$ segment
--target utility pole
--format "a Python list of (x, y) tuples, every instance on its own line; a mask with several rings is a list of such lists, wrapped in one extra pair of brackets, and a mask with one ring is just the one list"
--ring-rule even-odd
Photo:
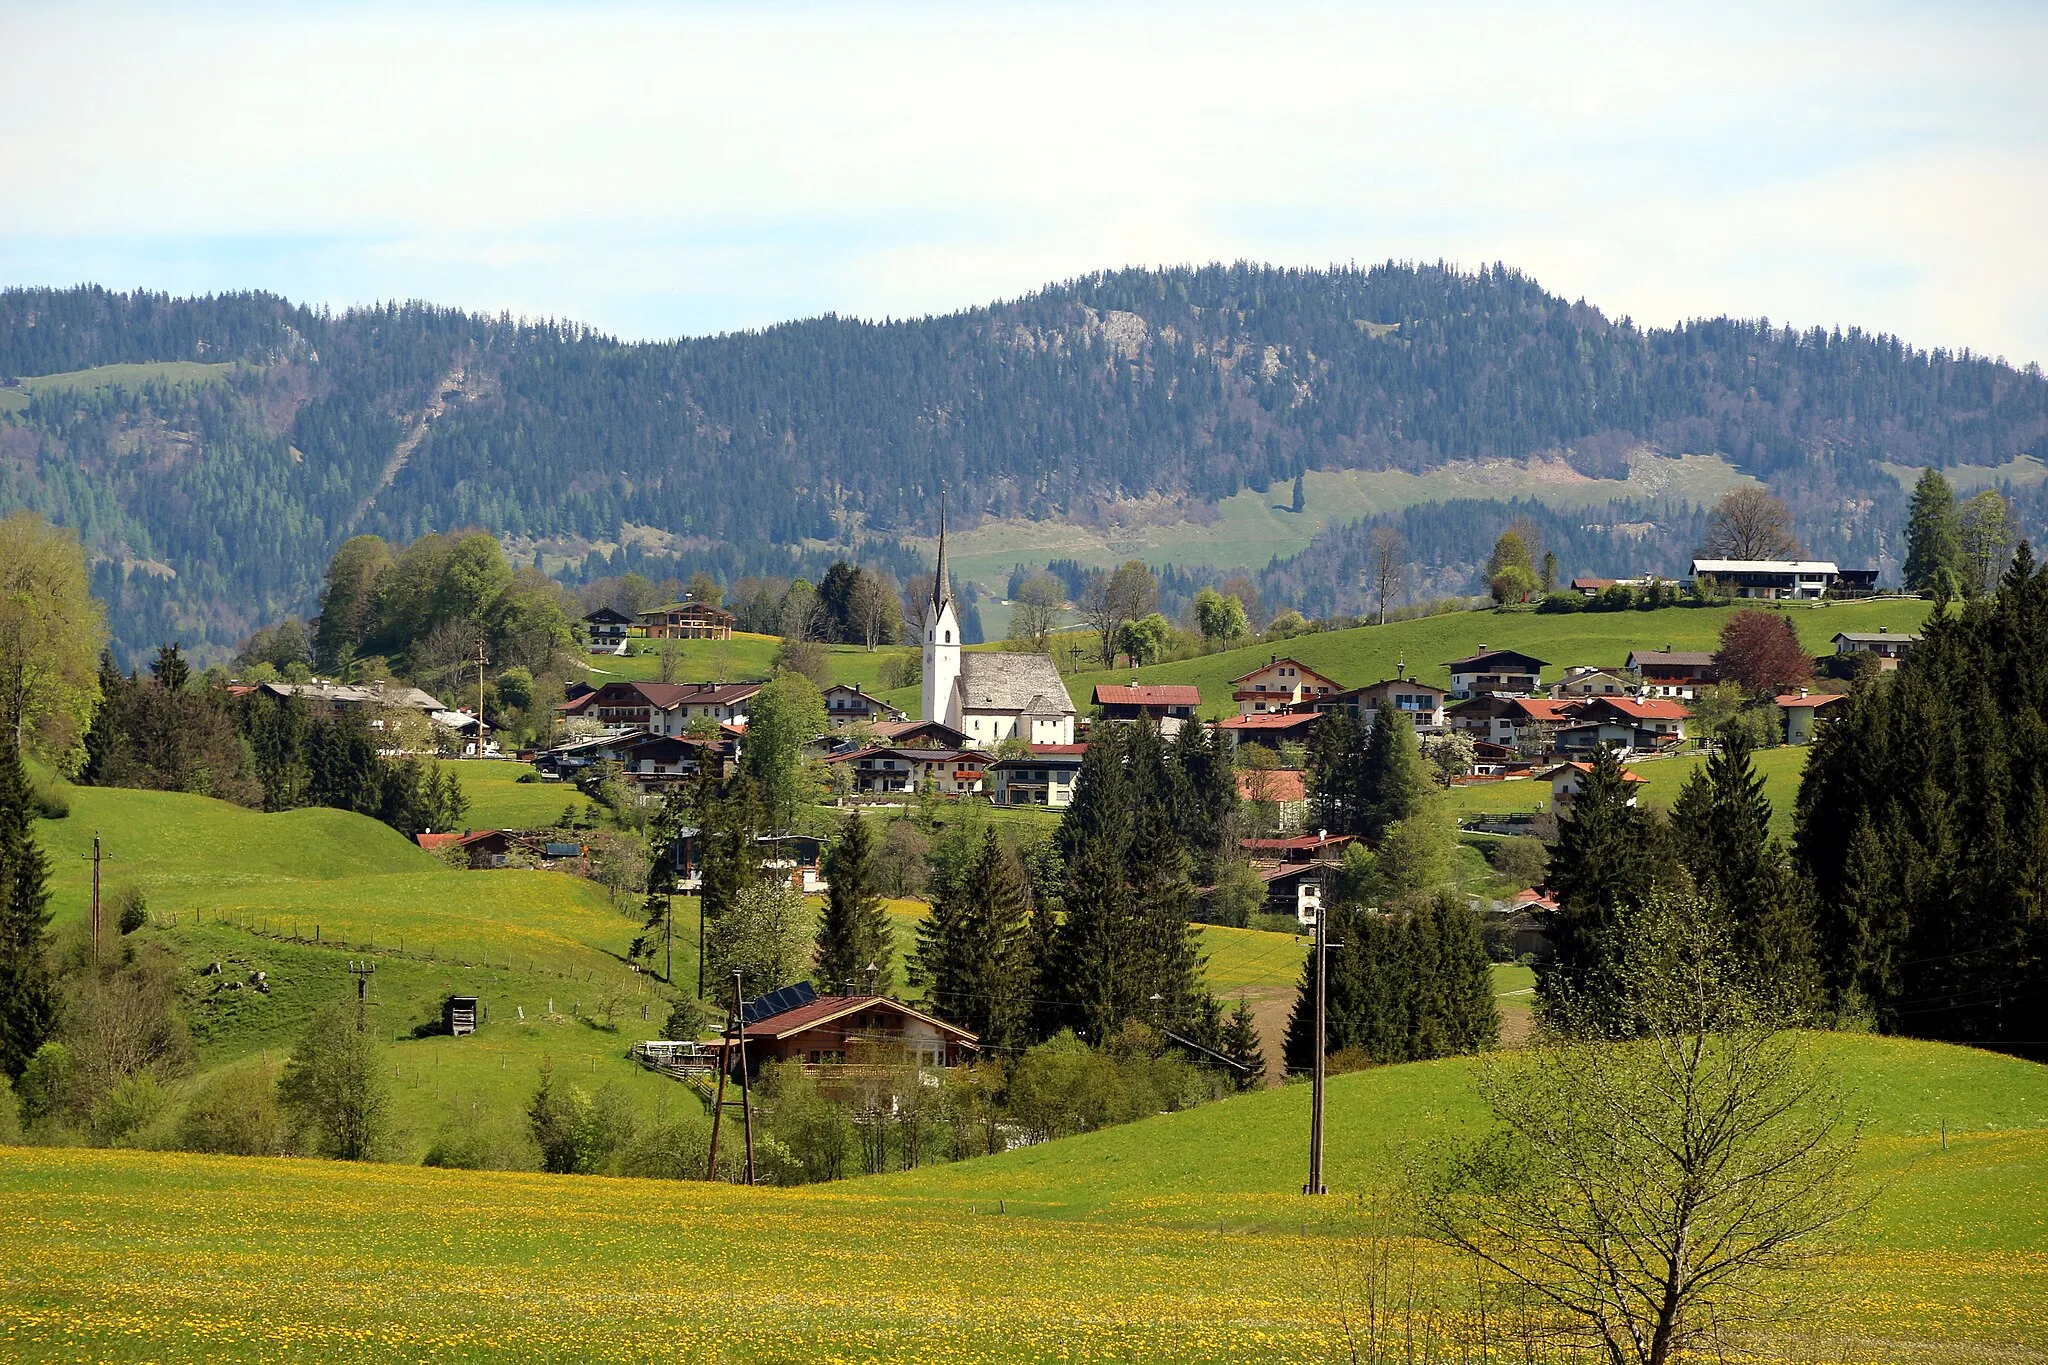
[[(1327, 934), (1327, 904), (1329, 899), (1326, 872), (1319, 887), (1315, 913), (1314, 964), (1314, 1039), (1313, 1048), (1309, 1172), (1304, 1194), (1321, 1195), (1328, 1193), (1323, 1176), (1326, 1063), (1326, 1002), (1327, 952), (1330, 946)], [(1319, 844), (1327, 840), (1327, 831), (1319, 831)], [(1323, 861), (1323, 849), (1318, 847), (1318, 860)]]
[(92, 865), (91, 936), (90, 955), (95, 966), (99, 962), (102, 925), (101, 865), (102, 861), (101, 838), (96, 829), (93, 836)]
[(484, 723), (484, 674), (487, 661), (484, 643), (480, 638), (477, 644), (476, 660), (478, 668), (476, 722), (474, 729), (474, 757), (480, 759), (484, 757), (483, 727)]
[(730, 1020), (726, 1033), (733, 1045), (721, 1057), (719, 1081), (714, 1102), (706, 1180), (716, 1180), (718, 1146), (722, 1115), (727, 1103), (724, 1097), (727, 1079), (733, 1068), (733, 1054), (737, 1055), (741, 1089), (741, 1102), (746, 1148), (743, 1184), (755, 1184), (754, 1145), (745, 1050), (745, 1017), (742, 996), (742, 972), (735, 970)]
[(349, 972), (355, 977), (357, 989), (357, 1033), (366, 1032), (367, 981), (375, 971), (375, 962), (365, 960), (361, 962), (351, 961), (348, 966)]

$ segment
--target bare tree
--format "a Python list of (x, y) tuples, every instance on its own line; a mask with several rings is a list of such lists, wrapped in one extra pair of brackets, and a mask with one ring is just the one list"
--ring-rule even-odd
[(2011, 553), (2012, 532), (2007, 503), (1995, 489), (1984, 489), (1960, 507), (1959, 519), (1963, 585), (1966, 595), (1974, 598), (1988, 596), (1995, 590), (2006, 561)]
[(1860, 1207), (1847, 1184), (1855, 1136), (1844, 1128), (1842, 1101), (1806, 1044), (1750, 987), (1738, 968), (1725, 926), (1696, 898), (1659, 900), (1625, 919), (1629, 1037), (1601, 1037), (1571, 1001), (1545, 1017), (1546, 1033), (1534, 1049), (1488, 1060), (1479, 1090), (1497, 1125), (1489, 1136), (1457, 1147), (1421, 1200), (1421, 1225), (1435, 1240), (1469, 1255), (1526, 1291), (1613, 1365), (1663, 1365), (1681, 1351), (1715, 1344), (1718, 1334), (1780, 1316), (1789, 1303), (1786, 1280), (1827, 1251), (1824, 1236)]
[(1375, 605), (1377, 624), (1384, 624), (1390, 600), (1402, 589), (1406, 578), (1405, 546), (1400, 530), (1391, 526), (1379, 526), (1372, 532), (1368, 579)]
[(1124, 625), (1156, 610), (1158, 599), (1157, 581), (1141, 560), (1129, 560), (1112, 572), (1101, 570), (1092, 571), (1085, 580), (1079, 605), (1083, 617), (1098, 637), (1100, 661), (1106, 666), (1113, 661), (1118, 633)]
[(1760, 486), (1748, 485), (1726, 493), (1710, 513), (1703, 549), (1703, 557), (1737, 560), (1765, 560), (1799, 556), (1801, 548), (1791, 529), (1791, 515), (1786, 504)]
[(1049, 652), (1049, 639), (1058, 621), (1065, 599), (1063, 584), (1049, 574), (1041, 573), (1020, 585), (1012, 601), (1009, 635), (1012, 640), (1031, 652), (1044, 653)]
[(893, 639), (901, 630), (902, 610), (896, 588), (884, 572), (864, 567), (859, 570), (849, 595), (849, 621), (860, 633), (868, 651), (873, 652), (881, 642)]

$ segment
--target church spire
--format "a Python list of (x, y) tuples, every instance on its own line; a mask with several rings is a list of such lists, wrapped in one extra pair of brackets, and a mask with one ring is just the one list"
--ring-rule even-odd
[(951, 600), (950, 576), (945, 537), (945, 495), (942, 489), (938, 543), (931, 601), (931, 605), (934, 616)]

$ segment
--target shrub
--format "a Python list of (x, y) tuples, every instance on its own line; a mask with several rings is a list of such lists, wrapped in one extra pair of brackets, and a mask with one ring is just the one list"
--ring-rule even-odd
[(20, 1107), (20, 1122), (26, 1128), (31, 1129), (60, 1122), (71, 1104), (76, 1078), (76, 1065), (72, 1051), (62, 1042), (45, 1042), (30, 1059), (19, 1079), (17, 1089)]
[(0, 1072), (0, 1146), (13, 1145), (20, 1141), (22, 1135), (18, 1101), (11, 1081), (4, 1072)]
[(1539, 601), (1536, 607), (1537, 612), (1543, 614), (1569, 614), (1581, 612), (1588, 608), (1588, 600), (1580, 592), (1566, 590), (1549, 592)]
[(1542, 840), (1530, 836), (1501, 839), (1487, 850), (1488, 859), (1497, 875), (1518, 887), (1540, 887), (1548, 875), (1549, 850)]
[(135, 1138), (162, 1116), (169, 1101), (152, 1073), (145, 1070), (126, 1076), (95, 1105), (89, 1118), (89, 1129), (95, 1142), (109, 1146), (132, 1145)]
[(31, 811), (35, 819), (56, 820), (67, 818), (70, 812), (68, 796), (55, 784), (39, 780), (32, 780), (30, 796)]
[(533, 771), (522, 772), (515, 780), (517, 783), (524, 784), (537, 783), (542, 780), (538, 773)]
[(123, 935), (132, 933), (147, 925), (148, 915), (145, 894), (140, 887), (130, 884), (118, 889), (115, 898), (118, 931)]
[(277, 1100), (276, 1071), (266, 1064), (219, 1073), (207, 1080), (191, 1099), (175, 1127), (177, 1145), (185, 1151), (246, 1156), (280, 1155), (288, 1149), (286, 1125)]

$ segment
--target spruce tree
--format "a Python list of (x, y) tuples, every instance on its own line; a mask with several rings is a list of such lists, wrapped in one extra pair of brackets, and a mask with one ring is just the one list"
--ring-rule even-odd
[(1202, 978), (1203, 962), (1198, 931), (1190, 919), (1195, 898), (1187, 873), (1187, 860), (1173, 830), (1169, 810), (1157, 804), (1141, 809), (1127, 864), (1127, 875), (1141, 964), (1139, 1016), (1153, 1025), (1183, 1031), (1192, 1030), (1201, 1017), (1206, 993)]
[(980, 850), (956, 884), (934, 905), (933, 914), (919, 930), (920, 967), (929, 985), (929, 996), (940, 1015), (976, 1033), (985, 1049), (1011, 1052), (1026, 1044), (1032, 1011), (1035, 973), (1032, 951), (1032, 931), (1021, 874), (992, 829), (985, 832)]
[(1241, 1092), (1263, 1088), (1266, 1067), (1256, 1023), (1246, 998), (1242, 994), (1222, 1031), (1222, 1054), (1243, 1069), (1234, 1074), (1233, 1083)]
[(1500, 1019), (1494, 991), (1492, 970), (1477, 915), (1454, 893), (1447, 891), (1436, 896), (1430, 911), (1435, 920), (1440, 978), (1435, 991), (1445, 1013), (1445, 1033), (1451, 1053), (1467, 1054), (1491, 1048), (1499, 1042)]
[(1960, 518), (1951, 486), (1938, 470), (1930, 466), (1925, 468), (1914, 489), (1907, 527), (1907, 556), (1902, 572), (1907, 589), (1926, 591), (1937, 589), (1945, 572), (1954, 576), (1959, 584), (1962, 565)]
[(879, 887), (873, 834), (857, 810), (848, 814), (826, 861), (827, 899), (817, 932), (816, 981), (828, 993), (852, 982), (881, 994), (890, 994), (895, 984), (894, 940)]
[(1576, 996), (1587, 1017), (1616, 1028), (1626, 1023), (1617, 1012), (1625, 995), (1625, 974), (1620, 959), (1620, 918), (1627, 908), (1639, 906), (1664, 874), (1667, 839), (1658, 819), (1633, 805), (1633, 795), (1611, 750), (1600, 748), (1568, 813), (1560, 817), (1558, 841), (1551, 860), (1548, 885), (1558, 899), (1558, 909), (1545, 917), (1549, 951), (1537, 964), (1538, 999), (1545, 1007), (1556, 1008), (1568, 996)]
[(1312, 825), (1331, 834), (1360, 834), (1364, 829), (1360, 784), (1362, 750), (1358, 728), (1347, 710), (1339, 708), (1326, 713), (1313, 726), (1306, 759), (1306, 779)]
[(1377, 844), (1391, 826), (1416, 814), (1434, 792), (1410, 718), (1383, 700), (1364, 746), (1358, 777), (1359, 831)]
[(18, 747), (10, 738), (0, 746), (0, 898), (0, 1012), (0, 1074), (16, 1079), (38, 1048), (55, 1036), (61, 1003), (57, 984), (46, 955), (50, 919), (47, 859), (34, 838), (32, 795)]
[(1145, 961), (1143, 938), (1127, 877), (1123, 852), (1107, 834), (1089, 837), (1069, 863), (1065, 902), (1065, 918), (1060, 929), (1048, 992), (1061, 1002), (1061, 1018), (1091, 1043), (1103, 1043), (1124, 1020), (1141, 1014)]

